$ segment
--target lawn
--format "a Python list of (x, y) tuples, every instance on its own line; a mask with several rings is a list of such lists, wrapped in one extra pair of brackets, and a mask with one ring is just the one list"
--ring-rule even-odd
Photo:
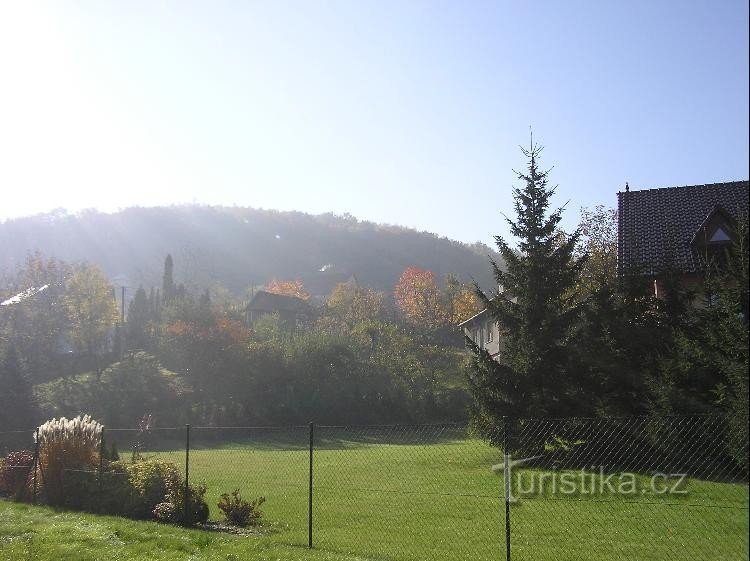
[[(74, 536), (58, 546), (91, 554), (69, 559), (232, 559), (232, 553), (243, 559), (366, 559), (396, 561), (429, 560), (504, 560), (504, 509), (501, 479), (490, 467), (502, 460), (498, 451), (480, 441), (466, 438), (461, 431), (450, 429), (417, 429), (413, 432), (393, 434), (387, 428), (364, 431), (318, 429), (314, 457), (314, 554), (307, 552), (308, 435), (305, 428), (284, 431), (208, 430), (193, 429), (191, 436), (190, 481), (206, 483), (212, 518), (221, 518), (216, 505), (220, 494), (238, 488), (247, 498), (264, 495), (267, 536), (239, 538), (163, 526), (73, 514), (53, 514), (45, 509), (0, 505), (0, 554), (37, 543), (52, 545), (56, 536)], [(511, 506), (513, 560), (637, 560), (691, 559), (740, 560), (748, 557), (748, 485), (687, 481), (688, 495), (676, 497), (653, 495), (555, 498), (551, 496), (523, 498)], [(148, 453), (184, 465), (184, 451), (174, 444)], [(122, 453), (129, 448), (125, 435), (118, 436)], [(12, 540), (1, 537), (7, 533), (18, 537)], [(66, 559), (62, 553), (48, 558)]]
[(302, 548), (275, 543), (263, 538), (234, 536), (220, 533), (186, 529), (150, 522), (139, 522), (114, 517), (55, 511), (45, 507), (37, 507), (0, 500), (0, 561), (178, 561), (291, 561), (361, 561), (366, 558), (321, 551), (309, 551)]

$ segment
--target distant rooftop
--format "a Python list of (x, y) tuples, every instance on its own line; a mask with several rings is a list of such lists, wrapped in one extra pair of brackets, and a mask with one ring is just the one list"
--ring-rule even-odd
[(7, 306), (17, 304), (46, 290), (50, 286), (46, 284), (40, 287), (32, 287), (19, 293), (12, 297), (7, 299), (0, 303), (0, 306)]
[(285, 312), (303, 313), (309, 311), (309, 304), (304, 300), (298, 297), (278, 294), (265, 291), (259, 291), (254, 296), (247, 306), (248, 311), (272, 313), (284, 311)]

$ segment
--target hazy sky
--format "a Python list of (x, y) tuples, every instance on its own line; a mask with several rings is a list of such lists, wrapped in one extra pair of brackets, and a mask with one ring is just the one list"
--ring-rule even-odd
[(577, 222), (579, 206), (613, 205), (626, 180), (636, 189), (748, 178), (748, 1), (641, 1), (536, 2), (314, 0), (249, 2), (33, 2), (0, 0), (0, 219), (59, 208), (115, 208), (189, 202), (352, 214), (360, 218), (409, 226), (466, 241), (489, 241), (492, 234), (506, 231), (499, 213), (511, 211), (512, 169), (525, 166), (517, 145), (528, 143), (530, 125), (545, 148), (543, 165), (552, 166), (561, 204), (568, 200), (567, 224)]

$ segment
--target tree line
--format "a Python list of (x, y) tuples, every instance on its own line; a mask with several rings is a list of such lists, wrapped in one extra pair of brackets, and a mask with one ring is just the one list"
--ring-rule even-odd
[[(0, 406), (0, 427), (24, 428), (45, 417), (89, 413), (111, 426), (132, 426), (146, 414), (163, 424), (189, 422), (207, 424), (283, 424), (316, 421), (342, 423), (420, 422), (464, 419), (469, 398), (462, 370), (465, 354), (455, 323), (479, 311), (473, 289), (451, 274), (440, 280), (429, 270), (408, 266), (393, 289), (394, 296), (363, 285), (343, 283), (335, 287), (323, 305), (310, 305), (311, 314), (303, 322), (291, 325), (275, 313), (248, 325), (244, 301), (225, 292), (191, 291), (175, 280), (173, 256), (165, 256), (161, 286), (136, 289), (122, 323), (111, 284), (97, 265), (71, 264), (32, 253), (0, 294), (4, 298), (22, 295), (16, 302), (0, 307), (0, 384), (5, 389)], [(302, 281), (273, 279), (265, 290), (309, 300)]]

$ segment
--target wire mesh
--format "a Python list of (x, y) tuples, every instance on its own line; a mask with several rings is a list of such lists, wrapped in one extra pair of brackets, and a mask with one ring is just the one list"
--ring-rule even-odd
[[(237, 489), (247, 501), (263, 496), (263, 524), (252, 531), (271, 540), (299, 546), (308, 546), (310, 497), (312, 492), (312, 537), (315, 548), (361, 557), (394, 560), (506, 560), (505, 477), (509, 480), (510, 547), (513, 560), (735, 560), (748, 558), (748, 446), (746, 422), (728, 417), (633, 417), (627, 418), (510, 420), (479, 438), (463, 424), (371, 426), (314, 426), (276, 427), (191, 427), (188, 456), (186, 427), (125, 429), (105, 428), (100, 451), (107, 463), (119, 456), (121, 462), (158, 459), (171, 463), (194, 486), (205, 484), (210, 520), (221, 520), (220, 497)], [(76, 508), (76, 493), (99, 489), (101, 512), (108, 512), (107, 496), (124, 473), (115, 469), (89, 469), (66, 467), (64, 475), (65, 505)], [(25, 466), (7, 468), (10, 452), (34, 452), (33, 430), (0, 432), (0, 493), (8, 497), (7, 482)], [(32, 470), (20, 476), (28, 492)], [(48, 500), (40, 489), (40, 501)], [(311, 453), (313, 474), (310, 488)]]
[(359, 554), (378, 553), (392, 559), (465, 559), (470, 560), (499, 559), (504, 549), (504, 517), (501, 479), (490, 468), (501, 460), (500, 450), (469, 436), (465, 425), (425, 425), (419, 426), (355, 427), (316, 427), (314, 491), (314, 522), (316, 545), (325, 549)]
[(34, 476), (34, 466), (36, 465), (34, 432), (29, 430), (0, 431), (0, 497), (5, 497), (17, 500), (22, 500), (31, 502), (35, 501), (35, 493), (33, 480)]
[(259, 507), (263, 515), (264, 525), (258, 531), (295, 545), (307, 545), (307, 535), (309, 430), (307, 426), (287, 427), (195, 427), (191, 428), (190, 471), (191, 484), (205, 484), (210, 519), (221, 521), (225, 517), (218, 505), (222, 494), (229, 494), (238, 489), (243, 500), (253, 501), (261, 496), (267, 500)]
[(735, 560), (748, 558), (748, 498), (747, 437), (726, 417), (633, 417), (616, 419), (526, 419), (511, 423), (508, 436), (511, 449), (511, 507), (513, 559), (562, 559)]

